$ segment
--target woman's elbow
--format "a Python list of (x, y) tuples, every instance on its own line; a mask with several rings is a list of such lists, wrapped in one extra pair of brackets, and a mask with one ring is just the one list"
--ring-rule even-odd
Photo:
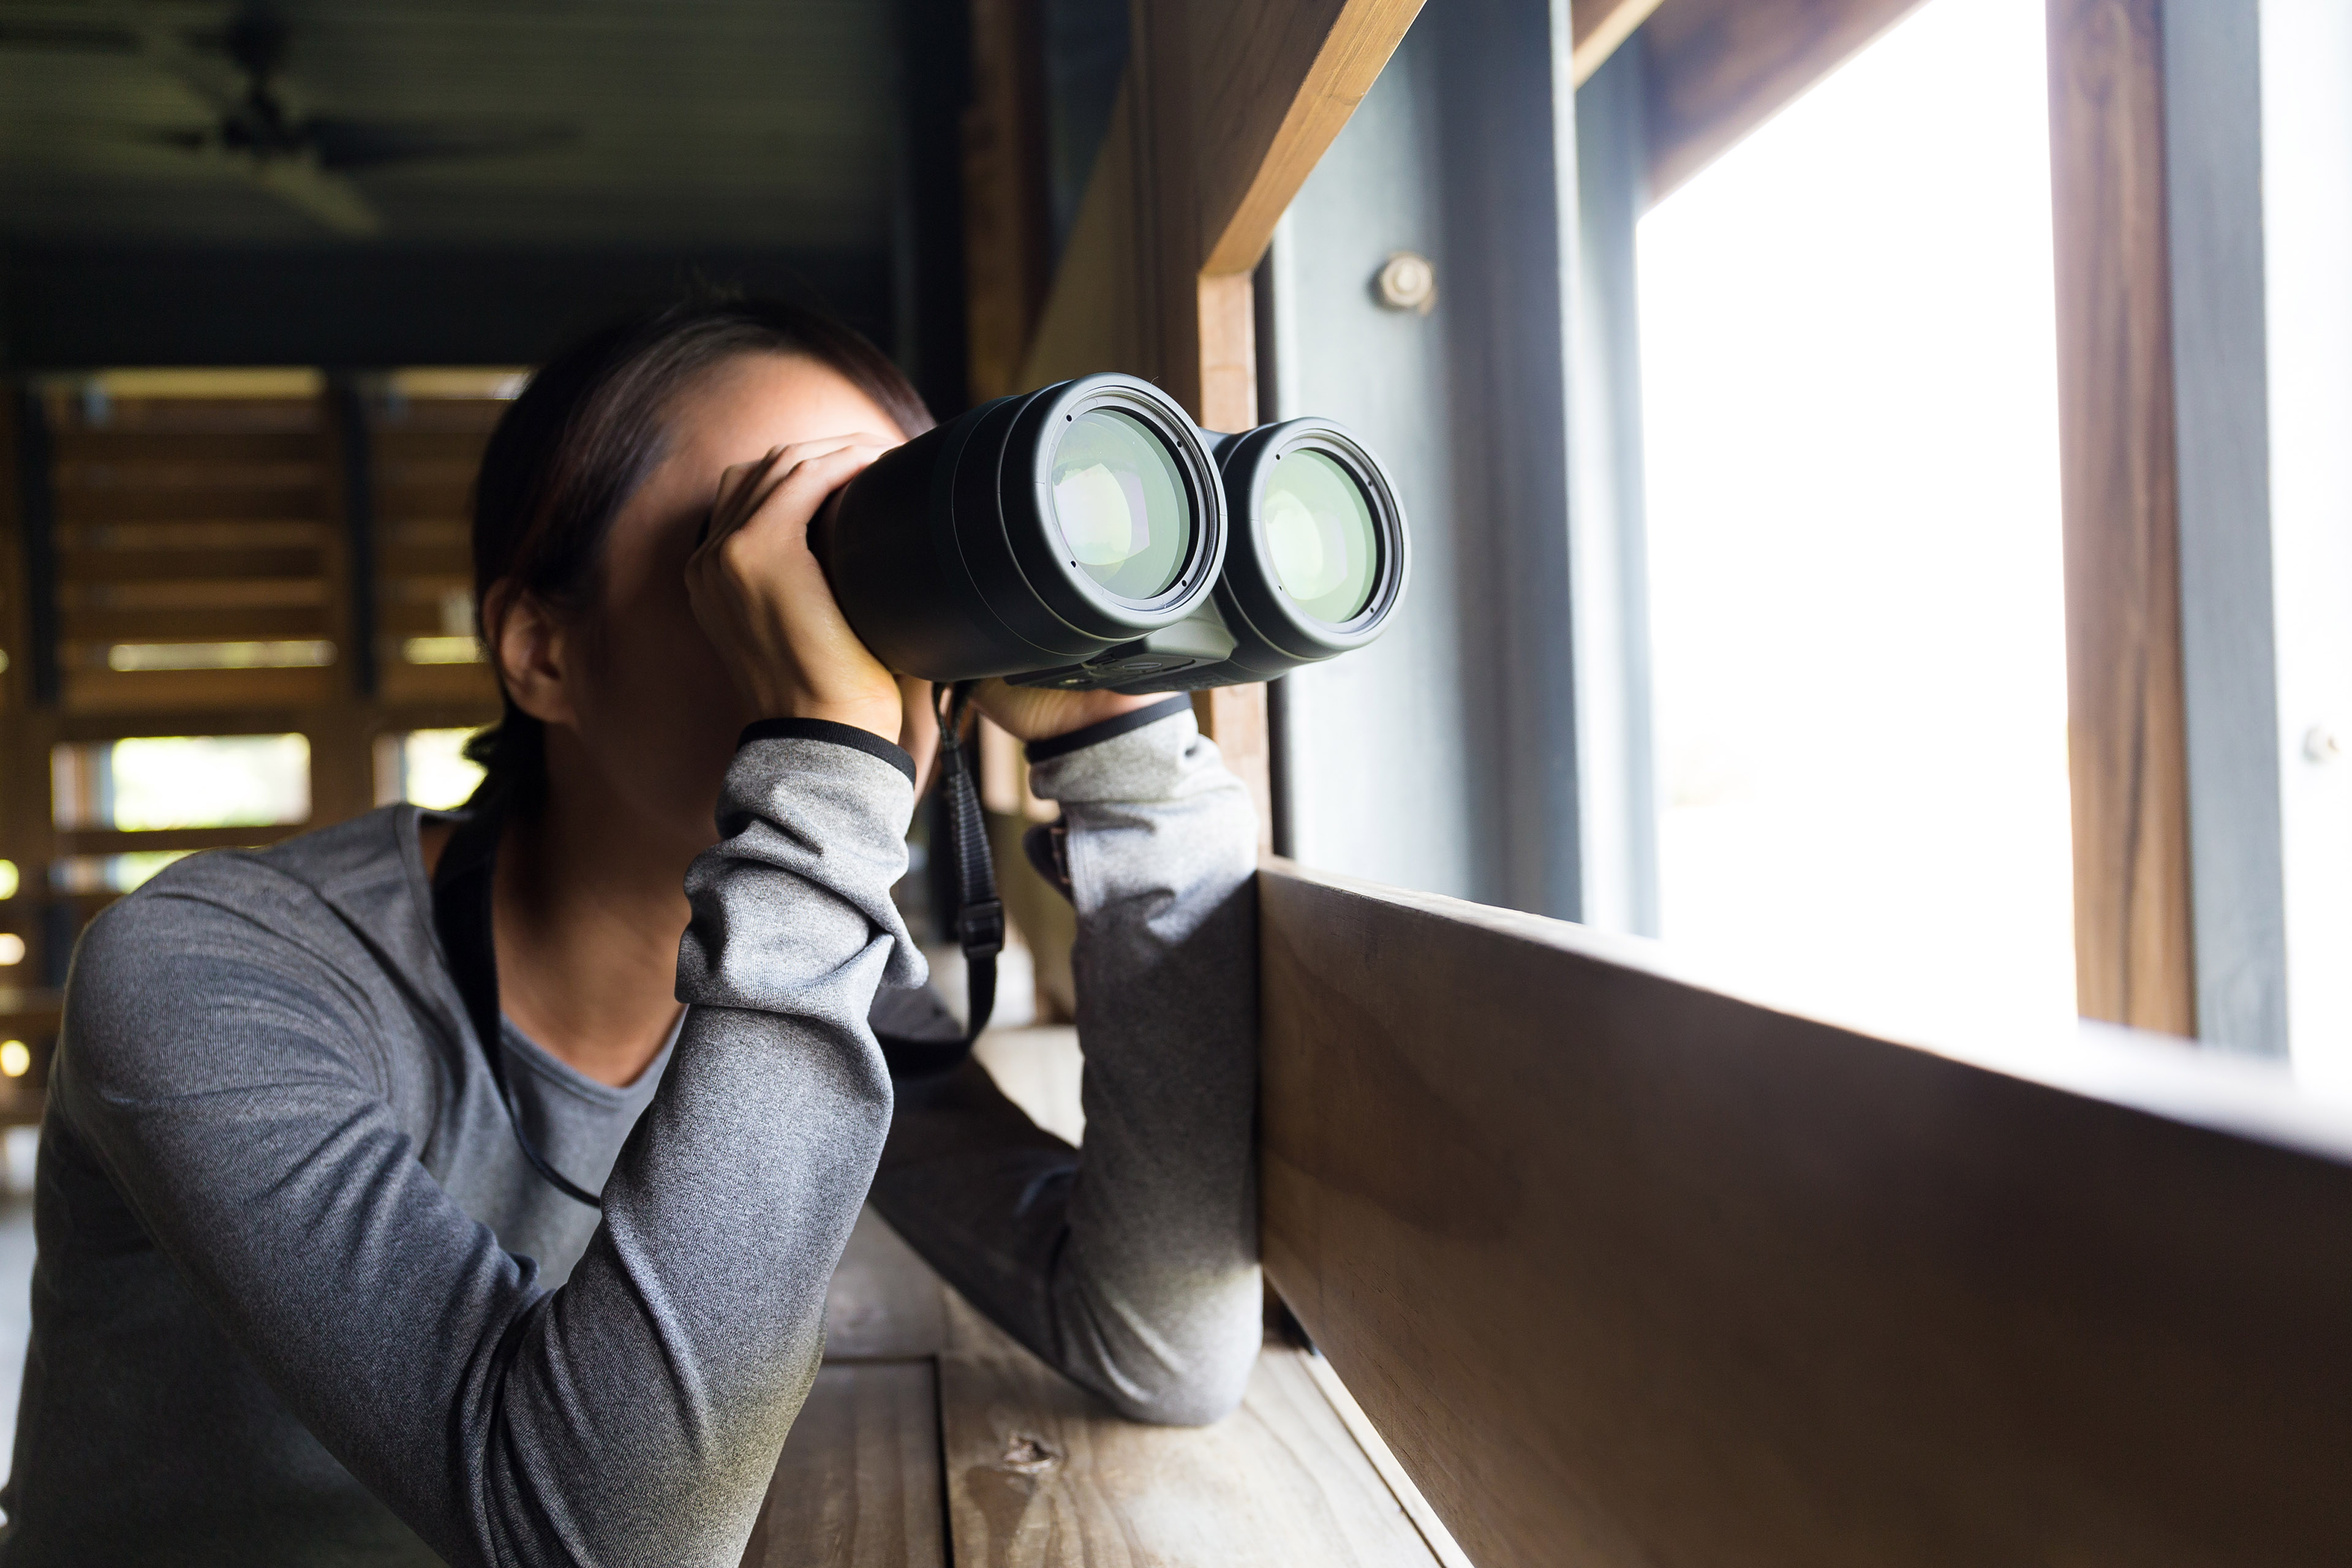
[(1213, 1424), (1237, 1409), (1244, 1398), (1262, 1344), (1262, 1290), (1252, 1269), (1249, 1289), (1221, 1304), (1210, 1321), (1197, 1325), (1192, 1332), (1135, 1349), (1108, 1367), (1098, 1386), (1120, 1416), (1157, 1426), (1199, 1426)]

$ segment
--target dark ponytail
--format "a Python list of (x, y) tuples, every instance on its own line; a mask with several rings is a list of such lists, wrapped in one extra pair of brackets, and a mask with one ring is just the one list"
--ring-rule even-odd
[[(858, 332), (816, 311), (778, 301), (704, 297), (622, 320), (572, 345), (538, 372), (501, 418), (488, 443), (475, 489), (472, 544), (477, 627), (488, 641), (482, 608), (492, 586), (509, 580), (560, 617), (578, 616), (594, 603), (606, 542), (615, 517), (668, 449), (667, 418), (673, 401), (704, 371), (746, 353), (798, 354), (826, 364), (875, 402), (911, 437), (935, 423), (916, 392), (889, 359)], [(544, 725), (506, 699), (501, 720), (469, 741), (465, 753), (487, 771), (474, 798), (528, 814), (538, 807), (547, 784)]]

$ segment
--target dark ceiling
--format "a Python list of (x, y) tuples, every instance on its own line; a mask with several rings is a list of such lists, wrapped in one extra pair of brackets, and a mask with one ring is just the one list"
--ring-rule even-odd
[[(923, 159), (950, 158), (962, 74), (951, 5), (879, 0), (0, 0), (0, 290), (9, 360), (19, 366), (81, 360), (153, 338), (152, 363), (229, 345), (247, 318), (319, 310), (415, 316), (446, 294), (454, 315), (529, 318), (530, 327), (478, 348), (515, 348), (604, 297), (658, 291), (693, 275), (766, 289), (800, 283), (884, 337), (893, 323), (894, 218), (921, 196)], [(249, 112), (256, 28), (268, 37), (267, 94), (294, 139), (259, 157), (228, 121)], [(345, 321), (326, 323), (319, 360), (395, 343)], [(424, 348), (454, 324), (415, 321)], [(256, 346), (284, 346), (284, 321)]]

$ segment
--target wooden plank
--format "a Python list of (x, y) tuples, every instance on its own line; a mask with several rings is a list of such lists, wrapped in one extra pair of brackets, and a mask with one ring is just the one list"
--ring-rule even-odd
[(945, 1564), (935, 1371), (929, 1361), (827, 1365), (821, 1369), (781, 1455), (774, 1479), (741, 1561), (744, 1568), (932, 1568)]
[(317, 601), (317, 584), (310, 584), (311, 602), (223, 607), (94, 608), (65, 607), (60, 610), (60, 641), (66, 643), (226, 642), (280, 639), (312, 639), (327, 637), (331, 628), (327, 608)]
[(153, 522), (106, 522), (62, 524), (55, 531), (60, 552), (77, 551), (94, 555), (103, 552), (144, 551), (198, 553), (319, 552), (325, 547), (326, 527), (313, 516), (271, 521), (167, 521)]
[(495, 721), (500, 712), (497, 685), (487, 662), (444, 665), (413, 665), (398, 659), (396, 647), (389, 650), (380, 671), (380, 691), (384, 701), (410, 707), (435, 707), (455, 715), (437, 726), (416, 725), (412, 727), (481, 726)]
[(338, 685), (331, 668), (306, 668), (121, 672), (109, 669), (69, 669), (65, 674), (62, 707), (69, 713), (153, 714), (160, 710), (173, 714), (167, 734), (221, 732), (203, 710), (241, 710), (260, 708), (315, 709), (335, 699)]
[(1661, 0), (1575, 0), (1570, 8), (1571, 37), (1571, 85), (1580, 88), (1619, 47), (1657, 9)]
[(324, 506), (318, 482), (306, 481), (272, 484), (241, 483), (205, 487), (148, 488), (103, 490), (83, 488), (58, 490), (57, 515), (61, 525), (100, 526), (111, 524), (318, 522)]
[(57, 834), (58, 854), (75, 856), (186, 851), (257, 847), (273, 844), (338, 818), (320, 817), (314, 822), (287, 825), (126, 830), (98, 828), (65, 829)]
[(61, 580), (73, 584), (115, 584), (156, 581), (176, 582), (205, 579), (316, 579), (322, 571), (323, 544), (310, 542), (268, 548), (223, 548), (200, 544), (184, 548), (79, 548), (62, 540), (58, 560)]
[(146, 395), (110, 397), (102, 426), (86, 423), (82, 403), (60, 391), (52, 391), (49, 400), (59, 427), (97, 439), (123, 439), (150, 433), (237, 437), (287, 432), (315, 433), (318, 426), (318, 405), (314, 395), (268, 397)]
[(142, 482), (143, 475), (186, 475), (189, 482), (205, 483), (223, 471), (257, 469), (292, 473), (320, 462), (320, 436), (315, 408), (311, 415), (314, 428), (271, 432), (205, 431), (59, 427), (55, 436), (55, 458), (60, 484), (81, 482), (83, 475), (105, 475), (110, 482)]
[(1645, 82), (1650, 118), (1649, 192), (1652, 202), (1661, 199), (1914, 9), (1920, 0), (1665, 0), (1643, 26)]
[(2062, 479), (2066, 566), (2069, 702), (2078, 1005), (2083, 1015), (2186, 1036), (2197, 1033), (2180, 608), (2179, 552), (2158, 0), (2054, 0), (2050, 8), (2050, 58)]
[(1053, 263), (1047, 176), (1043, 22), (1039, 0), (971, 0), (972, 96), (962, 127), (967, 363), (971, 397), (978, 403), (1014, 391), (1021, 362), (1052, 276)]
[(461, 529), (452, 525), (446, 537), (422, 537), (417, 524), (404, 523), (387, 528), (379, 560), (384, 581), (427, 576), (470, 586), (471, 567), (467, 542)]
[(237, 578), (193, 574), (175, 578), (150, 578), (95, 584), (64, 581), (59, 585), (59, 603), (68, 612), (106, 610), (122, 611), (271, 608), (325, 605), (331, 600), (327, 585), (314, 571), (307, 575), (269, 578)]
[(1276, 862), (1261, 870), (1263, 1246), (1267, 1272), (1473, 1561), (1486, 1568), (1540, 1563), (1944, 1564), (2352, 1561), (2352, 1124), (2263, 1070), (2107, 1031), (1917, 1049), (1713, 990), (1654, 945), (1553, 921), (1323, 878)]
[[(1383, 1438), (1324, 1357), (1309, 1349), (1299, 1360), (1304, 1367), (1444, 1568), (1474, 1568), (1398, 1461)], [(1269, 1309), (1279, 1306), (1279, 1298), (1269, 1292)]]
[(1214, 1426), (1193, 1429), (1129, 1423), (986, 1323), (960, 1298), (950, 1296), (952, 1348), (940, 1359), (941, 1426), (955, 1568), (1093, 1568), (1110, 1563), (1165, 1568), (1433, 1568), (1431, 1552), (1302, 1364), (1301, 1352), (1272, 1346), (1260, 1357), (1241, 1409)]
[(1201, 226), (1194, 271), (1213, 276), (1245, 275), (1257, 264), (1284, 211), (1376, 79), (1420, 10), (1422, 0), (1308, 0), (1275, 6), (1234, 0), (1154, 6), (1157, 15), (1182, 18), (1186, 38), (1182, 64), (1189, 144), (1181, 156), (1192, 170)]
[(829, 1287), (826, 1308), (826, 1359), (830, 1362), (906, 1359), (935, 1355), (943, 1346), (947, 1333), (943, 1285), (932, 1270), (877, 1213), (863, 1209)]

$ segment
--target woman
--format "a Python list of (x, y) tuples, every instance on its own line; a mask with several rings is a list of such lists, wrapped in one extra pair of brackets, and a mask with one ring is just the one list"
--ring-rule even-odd
[(895, 1093), (867, 1017), (878, 989), (919, 986), (925, 972), (889, 898), (932, 729), (927, 691), (884, 670), (848, 629), (803, 539), (813, 512), (878, 453), (929, 424), (912, 391), (871, 345), (824, 320), (778, 305), (698, 302), (607, 330), (547, 366), (501, 420), (478, 482), (475, 549), (478, 619), (507, 702), (480, 792), (456, 818), (394, 806), (267, 850), (184, 860), (93, 921), (76, 954), (40, 1157), (34, 1324), (0, 1563), (734, 1563), (821, 1352), (825, 1285), (866, 1196), (1003, 1327), (1133, 1417), (1205, 1422), (1237, 1402), (1259, 1336), (1250, 1140), (1254, 1062), (1247, 799), (1178, 702), (984, 687), (979, 705), (1032, 747), (1034, 787), (1066, 807), (1089, 1124), (1084, 1159), (1031, 1125), (971, 1066)]

